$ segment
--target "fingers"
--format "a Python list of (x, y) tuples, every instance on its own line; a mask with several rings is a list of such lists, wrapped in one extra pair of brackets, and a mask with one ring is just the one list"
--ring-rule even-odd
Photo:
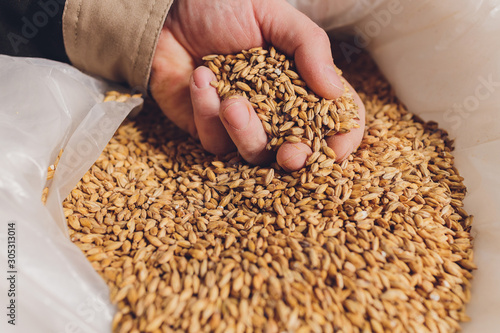
[[(267, 136), (258, 117), (248, 101), (242, 97), (233, 98), (220, 103), (219, 97), (215, 89), (209, 83), (215, 79), (214, 75), (207, 67), (199, 67), (193, 73), (190, 84), (194, 118), (200, 140), (204, 148), (208, 151), (215, 154), (225, 154), (234, 150), (236, 146), (242, 157), (247, 161), (253, 164), (264, 164), (272, 160), (272, 152), (266, 150)], [(365, 108), (362, 101), (349, 83), (346, 84), (353, 93), (354, 102), (359, 106), (358, 112), (360, 117), (358, 123), (361, 127), (352, 129), (349, 133), (336, 135), (327, 139), (327, 143), (335, 152), (337, 156), (337, 161), (341, 161), (348, 157), (359, 145), (363, 137), (365, 122)], [(285, 170), (289, 172), (298, 170), (304, 167), (307, 157), (313, 152), (307, 145), (300, 143), (295, 144), (285, 143), (279, 149), (276, 156), (278, 164)]]
[(206, 150), (216, 155), (226, 154), (236, 149), (219, 117), (220, 103), (219, 97), (215, 88), (209, 83), (217, 79), (212, 71), (206, 67), (201, 66), (194, 71), (191, 77), (190, 84), (191, 100), (193, 108), (194, 120), (199, 138), (202, 145)]
[(270, 162), (273, 157), (271, 151), (266, 150), (267, 136), (260, 120), (247, 99), (243, 97), (236, 96), (235, 98), (229, 98), (221, 103), (221, 107), (220, 118), (227, 132), (243, 158), (248, 162), (254, 164), (262, 164)]
[(220, 103), (219, 97), (215, 89), (209, 83), (215, 79), (214, 74), (208, 68), (201, 66), (194, 71), (190, 82), (191, 96), (195, 123), (200, 141), (206, 150), (215, 154), (225, 154), (237, 148), (241, 156), (248, 162), (254, 164), (263, 164), (272, 161), (272, 153), (266, 150), (267, 137), (260, 120), (247, 99), (240, 97), (232, 98)]
[(302, 143), (289, 143), (287, 142), (280, 146), (278, 150), (276, 158), (278, 163), (285, 171), (290, 172), (294, 171), (299, 170), (305, 166), (307, 157), (313, 152), (306, 144)]
[(334, 99), (340, 97), (344, 92), (344, 88), (339, 76), (335, 72), (329, 39), (325, 31), (318, 26), (306, 16), (284, 1), (256, 0), (254, 8), (258, 22), (260, 23), (265, 40), (290, 56), (294, 57), (297, 68), (301, 76), (315, 93), (327, 99)]
[(240, 97), (229, 99), (221, 103), (215, 88), (210, 85), (211, 81), (215, 80), (215, 76), (207, 67), (200, 66), (193, 73), (190, 86), (194, 118), (200, 141), (206, 150), (215, 154), (224, 154), (235, 150), (235, 145), (241, 156), (248, 162), (254, 164), (264, 164), (272, 160), (272, 153), (266, 150), (267, 136), (259, 119), (247, 99)]
[(352, 87), (349, 83), (347, 83), (349, 90), (353, 92), (353, 98), (355, 103), (358, 107), (359, 119), (357, 121), (359, 125), (359, 128), (353, 128), (350, 132), (343, 134), (337, 134), (326, 139), (328, 146), (334, 150), (337, 156), (337, 161), (342, 161), (350, 155), (353, 151), (357, 149), (361, 142), (364, 134), (365, 122), (365, 109), (364, 105), (359, 96)]

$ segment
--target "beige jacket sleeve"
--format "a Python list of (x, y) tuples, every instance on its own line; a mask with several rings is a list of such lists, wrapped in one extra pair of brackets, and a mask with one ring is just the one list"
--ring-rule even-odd
[(145, 93), (148, 85), (152, 60), (160, 32), (173, 0), (145, 0), (137, 1), (115, 0), (67, 0), (63, 15), (63, 35), (66, 52), (72, 64), (81, 70), (104, 78), (122, 83), (127, 83), (133, 88)]

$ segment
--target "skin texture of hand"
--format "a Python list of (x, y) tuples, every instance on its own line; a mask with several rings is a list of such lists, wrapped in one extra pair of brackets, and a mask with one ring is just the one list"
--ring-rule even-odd
[[(215, 89), (209, 83), (215, 80), (214, 74), (202, 64), (201, 57), (210, 54), (230, 54), (254, 47), (272, 45), (294, 59), (299, 73), (313, 91), (324, 98), (333, 99), (343, 95), (344, 88), (334, 69), (329, 39), (324, 31), (308, 18), (283, 0), (248, 0), (242, 1), (220, 0), (184, 0), (174, 2), (161, 32), (152, 65), (150, 84), (152, 96), (166, 115), (181, 128), (198, 138), (206, 150), (217, 155), (225, 154), (237, 149), (245, 160), (254, 164), (264, 164), (276, 159), (280, 166), (289, 171), (297, 170), (304, 166), (306, 158), (311, 152), (310, 148), (301, 143), (282, 145), (276, 154), (265, 149), (267, 138), (259, 118), (247, 100), (242, 97), (221, 102)], [(364, 129), (365, 109), (358, 95), (354, 94), (355, 102), (359, 106), (360, 128), (328, 138), (327, 143), (336, 153), (339, 161), (344, 159), (360, 144)]]

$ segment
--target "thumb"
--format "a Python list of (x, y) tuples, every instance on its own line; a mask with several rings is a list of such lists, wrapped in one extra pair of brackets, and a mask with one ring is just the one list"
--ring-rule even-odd
[(257, 21), (260, 25), (263, 36), (267, 43), (272, 45), (288, 55), (294, 57), (297, 70), (309, 87), (317, 94), (328, 99), (334, 99), (340, 97), (344, 92), (344, 86), (339, 76), (335, 71), (331, 50), (330, 42), (326, 32), (305, 15), (284, 1), (255, 0), (254, 8)]

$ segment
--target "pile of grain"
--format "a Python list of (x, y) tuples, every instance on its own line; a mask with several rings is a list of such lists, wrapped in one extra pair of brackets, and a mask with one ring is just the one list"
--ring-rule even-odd
[(341, 164), (318, 162), (318, 168), (287, 174), (277, 169), (249, 166), (235, 154), (219, 158), (206, 153), (198, 143), (182, 134), (155, 109), (144, 110), (134, 121), (128, 120), (119, 129), (100, 157), (63, 203), (72, 240), (81, 250), (110, 287), (112, 301), (119, 306), (113, 322), (113, 332), (454, 332), (460, 329), (459, 322), (467, 319), (463, 308), (470, 298), (471, 271), (474, 267), (470, 230), (472, 219), (461, 207), (466, 190), (452, 160), (451, 143), (435, 124), (421, 122), (396, 101), (388, 85), (379, 75), (371, 62), (363, 57), (344, 69), (366, 105), (367, 129), (360, 149)]

